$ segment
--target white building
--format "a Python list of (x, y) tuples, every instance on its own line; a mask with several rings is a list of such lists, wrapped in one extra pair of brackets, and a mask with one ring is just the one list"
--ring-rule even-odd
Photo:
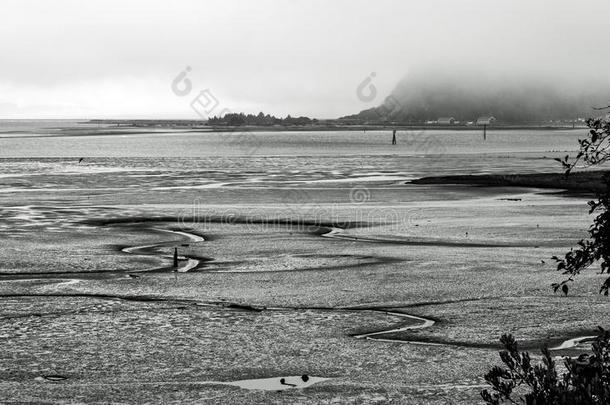
[(455, 122), (455, 118), (453, 117), (442, 117), (437, 119), (438, 124), (449, 125), (453, 125)]
[(482, 116), (478, 118), (476, 122), (476, 125), (489, 125), (493, 124), (496, 120), (496, 118), (492, 116)]

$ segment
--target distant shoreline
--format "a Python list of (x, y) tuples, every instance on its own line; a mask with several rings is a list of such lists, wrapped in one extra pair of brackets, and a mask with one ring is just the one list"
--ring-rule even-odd
[(425, 177), (407, 182), (406, 184), (425, 184), (448, 185), (466, 185), (488, 187), (516, 187), (537, 188), (560, 189), (566, 190), (569, 194), (590, 195), (603, 190), (604, 186), (602, 179), (603, 174), (610, 173), (610, 170), (599, 170), (597, 171), (591, 171), (575, 172), (571, 174), (566, 178), (563, 173), (502, 174), (476, 175), (461, 175), (443, 176)]
[[(179, 129), (200, 132), (280, 132), (301, 131), (305, 132), (326, 131), (356, 131), (403, 130), (416, 131), (439, 130), (470, 131), (475, 130), (483, 131), (483, 126), (477, 125), (453, 125), (423, 124), (346, 124), (338, 122), (324, 122), (308, 125), (284, 125), (262, 126), (247, 125), (235, 126), (218, 126), (208, 125), (200, 120), (99, 120), (80, 121), (83, 124), (96, 124), (105, 125), (111, 128), (138, 128), (167, 129), (174, 130)], [(566, 123), (565, 125), (521, 124), (509, 125), (495, 124), (487, 127), (487, 131), (508, 130), (560, 130), (583, 129), (587, 127), (582, 125), (574, 127)]]

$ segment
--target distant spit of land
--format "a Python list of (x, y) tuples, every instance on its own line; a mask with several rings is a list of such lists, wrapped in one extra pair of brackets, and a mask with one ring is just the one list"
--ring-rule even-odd
[(445, 176), (425, 177), (408, 182), (411, 184), (446, 184), (471, 185), (491, 187), (520, 187), (537, 188), (560, 189), (566, 190), (571, 194), (592, 194), (603, 190), (605, 186), (602, 180), (602, 175), (610, 173), (610, 170), (601, 170), (597, 171), (589, 171), (575, 172), (566, 177), (563, 173), (543, 173), (521, 174), (497, 174), (475, 175), (459, 175)]
[[(274, 131), (361, 131), (390, 130), (394, 129), (406, 131), (445, 130), (483, 130), (483, 126), (459, 124), (452, 125), (432, 124), (386, 123), (356, 124), (345, 122), (341, 120), (320, 120), (315, 123), (302, 125), (213, 125), (201, 120), (150, 120), (142, 119), (132, 120), (94, 119), (82, 123), (103, 125), (108, 127), (127, 128), (146, 128), (155, 129), (190, 130), (200, 132), (252, 132), (263, 131), (267, 132)], [(582, 129), (586, 128), (582, 122), (575, 126), (570, 123), (553, 123), (495, 124), (487, 127), (487, 131), (524, 129), (533, 130), (561, 130), (578, 128)]]

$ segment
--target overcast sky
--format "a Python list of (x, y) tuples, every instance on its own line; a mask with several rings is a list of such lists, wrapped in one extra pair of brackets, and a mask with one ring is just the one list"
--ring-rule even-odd
[[(199, 118), (189, 104), (206, 88), (219, 101), (212, 114), (226, 108), (234, 111), (263, 112), (330, 118), (353, 113), (380, 103), (397, 82), (414, 69), (475, 69), (519, 75), (546, 75), (569, 81), (578, 78), (606, 80), (610, 59), (608, 48), (610, 0), (586, 1), (357, 0), (183, 0), (159, 1), (3, 0), (0, 4), (0, 118), (80, 118), (95, 117)], [(191, 91), (181, 96), (172, 91), (172, 80), (188, 66), (192, 69), (186, 77), (191, 81)], [(357, 86), (373, 72), (376, 97), (357, 97)]]

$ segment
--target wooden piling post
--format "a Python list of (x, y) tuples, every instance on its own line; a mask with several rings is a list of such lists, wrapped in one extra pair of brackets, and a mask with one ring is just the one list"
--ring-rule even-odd
[(484, 128), (483, 135), (483, 139), (486, 140), (486, 126), (488, 125), (484, 124), (483, 127), (484, 127), (483, 130)]
[(178, 255), (177, 248), (176, 246), (174, 250), (173, 263), (173, 267), (176, 268), (178, 267)]

